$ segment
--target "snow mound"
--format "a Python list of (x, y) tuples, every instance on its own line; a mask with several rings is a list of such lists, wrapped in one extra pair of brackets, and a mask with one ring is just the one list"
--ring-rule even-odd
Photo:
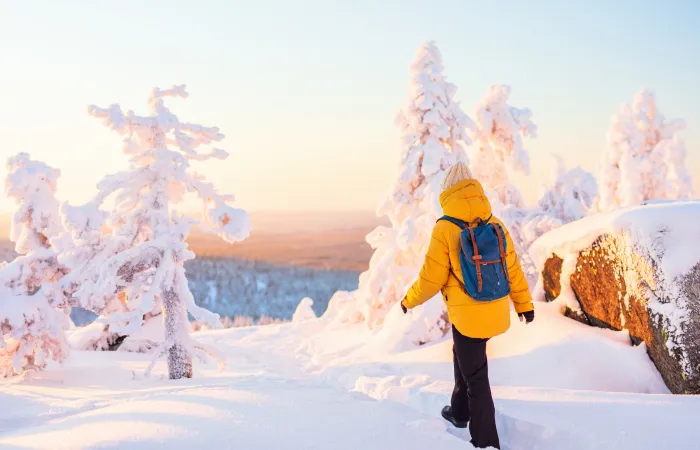
[(310, 298), (306, 297), (300, 301), (292, 317), (292, 323), (299, 323), (307, 321), (316, 318), (316, 315), (312, 308), (314, 301)]

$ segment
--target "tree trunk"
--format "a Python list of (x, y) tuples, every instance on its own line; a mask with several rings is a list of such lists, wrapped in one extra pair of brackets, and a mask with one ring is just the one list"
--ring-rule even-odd
[[(186, 309), (176, 291), (176, 287), (171, 287), (163, 292), (163, 312), (165, 328), (165, 340), (172, 343), (167, 355), (168, 370), (170, 379), (192, 378), (193, 374), (193, 364), (191, 355), (183, 343), (183, 339), (188, 332), (187, 322), (188, 318)], [(161, 222), (154, 225), (154, 232), (159, 231), (158, 228), (162, 227), (166, 229), (169, 227), (168, 197), (164, 195), (157, 200), (153, 206), (154, 210), (160, 210), (161, 214), (156, 216)], [(155, 125), (152, 129), (153, 147), (157, 149), (166, 148), (164, 131)]]
[(187, 333), (187, 327), (185, 322), (187, 319), (187, 313), (174, 288), (164, 291), (163, 302), (163, 307), (165, 330), (165, 341), (173, 343), (167, 354), (167, 361), (169, 376), (170, 379), (192, 378), (193, 374), (193, 365), (192, 358), (189, 352), (182, 342), (183, 333)]

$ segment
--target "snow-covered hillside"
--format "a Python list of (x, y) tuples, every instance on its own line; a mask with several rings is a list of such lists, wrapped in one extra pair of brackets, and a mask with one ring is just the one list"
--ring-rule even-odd
[[(150, 356), (123, 352), (75, 352), (65, 366), (0, 381), (0, 448), (15, 449), (160, 448), (331, 449), (469, 449), (467, 432), (449, 427), (439, 416), (440, 407), (448, 401), (452, 385), (451, 342), (449, 338), (404, 352), (388, 351), (393, 345), (387, 334), (370, 332), (362, 325), (337, 325), (327, 318), (295, 323), (203, 332), (197, 335), (201, 342), (216, 346), (227, 356), (228, 368), (220, 373), (214, 363), (198, 367), (194, 378), (168, 382), (165, 362), (159, 362), (151, 379), (142, 377)], [(571, 450), (690, 449), (700, 440), (694, 417), (700, 405), (699, 397), (671, 396), (642, 348), (630, 347), (626, 334), (587, 327), (565, 318), (548, 304), (538, 304), (538, 321), (528, 326), (515, 322), (510, 332), (491, 341), (488, 350), (503, 449)], [(396, 320), (411, 320), (402, 315)]]
[[(337, 289), (352, 290), (357, 288), (357, 273), (349, 271), (328, 270), (305, 267), (277, 265), (264, 262), (230, 258), (198, 258), (184, 263), (190, 289), (197, 304), (224, 317), (248, 317), (255, 321), (264, 316), (276, 319), (290, 320), (299, 301), (306, 296), (314, 300), (313, 309), (318, 316), (325, 311), (329, 300)], [(74, 309), (71, 315), (76, 325), (83, 325), (92, 321), (96, 315), (84, 310)]]
[(185, 265), (191, 290), (198, 304), (223, 316), (249, 316), (256, 319), (263, 316), (286, 319), (290, 319), (297, 305), (302, 298), (309, 297), (314, 300), (314, 310), (318, 316), (325, 311), (329, 300), (337, 289), (353, 289), (357, 287), (357, 272), (316, 269), (305, 267), (277, 265), (263, 262), (237, 259), (198, 258)]

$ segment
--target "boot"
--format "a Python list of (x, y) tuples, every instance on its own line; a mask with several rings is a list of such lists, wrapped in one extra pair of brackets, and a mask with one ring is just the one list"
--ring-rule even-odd
[(441, 412), (443, 418), (453, 424), (457, 428), (465, 428), (469, 425), (467, 421), (461, 421), (456, 419), (453, 415), (451, 406), (445, 406)]

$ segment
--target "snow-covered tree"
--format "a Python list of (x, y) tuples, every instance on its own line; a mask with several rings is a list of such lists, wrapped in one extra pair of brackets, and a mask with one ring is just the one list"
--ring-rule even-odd
[[(197, 219), (176, 212), (175, 207), (182, 202), (186, 193), (196, 194), (203, 203), (203, 223), (199, 223), (200, 228), (218, 235), (228, 242), (235, 242), (246, 238), (251, 230), (247, 212), (228, 206), (233, 197), (220, 194), (214, 186), (191, 169), (191, 162), (212, 159), (226, 159), (229, 155), (220, 148), (205, 152), (198, 149), (224, 138), (217, 128), (181, 122), (164, 104), (165, 97), (187, 97), (185, 85), (165, 90), (154, 89), (149, 99), (150, 115), (140, 116), (131, 111), (124, 113), (118, 104), (104, 109), (92, 105), (88, 112), (125, 138), (123, 151), (130, 156), (130, 169), (107, 177), (99, 183), (97, 196), (84, 207), (63, 207), (64, 220), (72, 233), (72, 258), (82, 258), (89, 262), (72, 294), (81, 305), (106, 315), (114, 331), (129, 334), (141, 327), (145, 316), (162, 304), (165, 329), (165, 342), (156, 357), (167, 353), (169, 376), (173, 379), (192, 376), (192, 355), (202, 357), (206, 352), (215, 357), (215, 352), (194, 341), (189, 334), (188, 313), (214, 327), (221, 327), (219, 316), (197, 306), (188, 287), (183, 263), (194, 257), (185, 240)], [(114, 199), (114, 209), (108, 214), (101, 209), (109, 197)], [(112, 231), (108, 234), (99, 232), (105, 227)], [(123, 307), (114, 303), (115, 296)]]
[(300, 323), (309, 320), (316, 319), (316, 315), (312, 308), (313, 304), (313, 300), (311, 298), (305, 297), (300, 302), (297, 307), (292, 316), (292, 323)]
[(667, 170), (665, 189), (666, 198), (675, 199), (689, 198), (693, 192), (693, 185), (692, 176), (686, 164), (686, 159), (687, 153), (684, 141), (679, 134), (675, 134), (672, 138), (662, 141), (659, 145), (664, 154), (664, 160)]
[(491, 203), (494, 214), (504, 221), (512, 236), (516, 250), (520, 256), (523, 269), (530, 283), (537, 278), (537, 270), (527, 252), (528, 248), (528, 238), (525, 221), (531, 221), (533, 212), (527, 208), (520, 190), (511, 181), (510, 173), (520, 173), (529, 176), (530, 170), (529, 154), (523, 145), (523, 137), (536, 137), (537, 127), (532, 120), (532, 112), (526, 108), (517, 108), (508, 104), (511, 92), (510, 86), (496, 84), (489, 87), (485, 95), (476, 106), (476, 146), (470, 153), (471, 167), (474, 177), (482, 183)]
[(493, 85), (488, 88), (487, 92), (477, 106), (476, 115), (476, 134), (477, 147), (471, 159), (471, 167), (474, 175), (487, 189), (495, 191), (500, 203), (504, 206), (524, 207), (524, 201), (520, 191), (510, 182), (509, 175), (511, 171), (529, 175), (530, 169), (529, 155), (523, 145), (523, 137), (536, 137), (537, 127), (532, 121), (532, 112), (528, 109), (519, 109), (508, 104), (511, 88), (505, 85)]
[[(379, 326), (390, 307), (399, 302), (419, 272), (428, 244), (433, 225), (441, 213), (439, 199), (443, 175), (446, 169), (460, 161), (466, 162), (467, 157), (463, 145), (471, 143), (466, 130), (473, 130), (474, 124), (454, 99), (457, 87), (447, 81), (443, 73), (442, 56), (433, 42), (427, 42), (420, 46), (410, 68), (410, 84), (406, 102), (397, 116), (396, 124), (401, 128), (402, 146), (398, 176), (385, 200), (378, 209), (378, 215), (387, 217), (392, 225), (379, 227), (367, 236), (367, 241), (375, 250), (370, 262), (369, 270), (360, 276), (359, 289), (355, 294), (360, 312), (368, 327), (373, 328)], [(431, 302), (433, 307), (444, 308), (441, 302)], [(431, 318), (426, 321), (431, 325), (437, 323), (438, 318)]]
[(692, 178), (685, 165), (686, 151), (684, 143), (679, 133), (686, 127), (682, 120), (673, 120), (667, 121), (657, 107), (654, 94), (647, 90), (640, 90), (631, 104), (623, 104), (618, 113), (613, 116), (608, 138), (609, 144), (604, 157), (599, 182), (600, 195), (599, 206), (600, 210), (608, 210), (656, 199), (676, 199), (688, 197), (692, 190)]
[(598, 193), (598, 186), (595, 176), (579, 167), (574, 168), (567, 171), (562, 158), (555, 155), (555, 168), (553, 184), (545, 188), (537, 205), (539, 210), (555, 217), (564, 224), (583, 218), (590, 213), (594, 206)]
[[(519, 216), (514, 220), (512, 233), (518, 236), (518, 240), (523, 249), (528, 250), (534, 241), (542, 235), (565, 224), (582, 218), (589, 214), (593, 208), (597, 195), (597, 183), (595, 177), (590, 173), (578, 167), (566, 171), (563, 159), (555, 154), (554, 174), (552, 183), (544, 188), (536, 207), (531, 209), (517, 208)], [(528, 269), (536, 269), (528, 253), (523, 258)], [(534, 282), (536, 272), (528, 271), (529, 282)], [(511, 213), (515, 210), (511, 209)]]
[[(402, 137), (402, 151), (398, 178), (392, 187), (389, 194), (377, 210), (380, 216), (388, 216), (393, 225), (405, 223), (407, 228), (411, 228), (415, 223), (406, 220), (411, 217), (416, 217), (416, 212), (432, 212), (436, 215), (440, 213), (439, 197), (442, 178), (445, 169), (457, 162), (466, 162), (466, 153), (463, 145), (472, 143), (466, 131), (474, 131), (474, 123), (463, 111), (454, 98), (457, 89), (455, 85), (448, 82), (443, 74), (442, 55), (433, 42), (426, 42), (418, 50), (416, 56), (410, 67), (411, 74), (409, 89), (404, 107), (397, 113), (396, 122), (400, 129)], [(402, 230), (407, 235), (413, 234), (408, 230)]]
[(21, 153), (8, 159), (7, 165), (8, 173), (5, 189), (6, 195), (14, 199), (17, 206), (13, 216), (10, 238), (15, 244), (15, 250), (20, 256), (0, 268), (0, 376), (10, 376), (31, 369), (41, 369), (45, 367), (47, 357), (60, 362), (67, 356), (69, 348), (64, 336), (64, 328), (68, 319), (65, 313), (58, 309), (68, 306), (60, 301), (63, 297), (55, 294), (57, 283), (68, 271), (58, 261), (50, 241), (62, 232), (58, 214), (58, 202), (54, 195), (60, 171), (40, 162), (31, 160), (29, 154)]

